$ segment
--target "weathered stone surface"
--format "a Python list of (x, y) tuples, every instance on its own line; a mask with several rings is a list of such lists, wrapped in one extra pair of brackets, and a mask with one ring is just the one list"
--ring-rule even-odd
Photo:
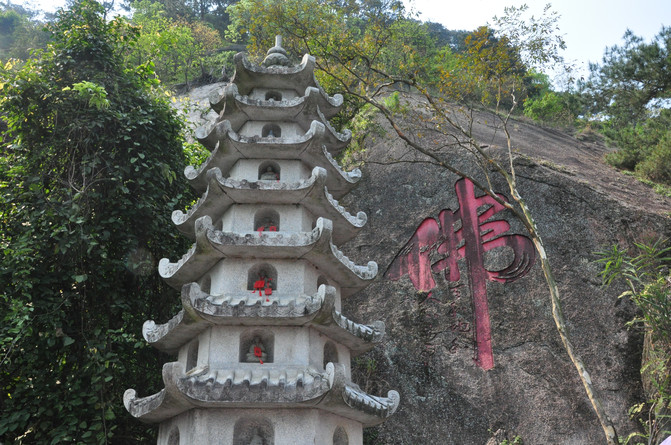
[(257, 232), (253, 233), (223, 232), (214, 228), (210, 216), (206, 215), (195, 221), (195, 243), (183, 257), (175, 263), (164, 257), (159, 263), (159, 273), (169, 285), (179, 289), (185, 284), (198, 280), (219, 261), (225, 258), (303, 259), (323, 270), (328, 270), (332, 279), (338, 283), (343, 296), (349, 296), (367, 285), (377, 274), (377, 264), (370, 260), (365, 266), (356, 264), (343, 254), (332, 242), (333, 226), (330, 220), (319, 217), (316, 221), (314, 229), (308, 232)]
[[(299, 179), (295, 181), (235, 180), (223, 176), (218, 168), (211, 169), (207, 174), (208, 186), (201, 198), (185, 213), (180, 210), (173, 211), (172, 221), (180, 231), (191, 239), (195, 239), (194, 225), (197, 219), (203, 216), (208, 216), (216, 222), (235, 204), (258, 204), (270, 199), (275, 205), (300, 204), (313, 214), (323, 213), (324, 217), (334, 221), (333, 241), (338, 245), (353, 238), (366, 223), (367, 217), (362, 211), (355, 216), (351, 214), (333, 198), (325, 186), (327, 175), (326, 169), (315, 167), (309, 179)], [(249, 232), (253, 227), (234, 227), (239, 232)]]
[[(462, 281), (453, 284), (434, 272), (437, 285), (430, 297), (416, 290), (407, 275), (393, 282), (384, 275), (425, 217), (436, 218), (442, 209), (458, 210), (454, 187), (457, 177), (424, 164), (400, 164), (384, 166), (367, 164), (360, 187), (346, 198), (368, 214), (368, 224), (356, 239), (343, 247), (352, 260), (375, 257), (381, 274), (370, 287), (345, 302), (345, 310), (356, 319), (378, 317), (387, 321), (385, 343), (366, 355), (352, 372), (354, 380), (374, 393), (393, 381), (404, 401), (394, 418), (378, 428), (375, 444), (483, 444), (498, 430), (506, 431), (511, 439), (518, 434), (526, 444), (558, 444), (575, 445), (604, 443), (604, 435), (554, 326), (547, 286), (538, 263), (525, 276), (511, 283), (487, 282), (487, 294), (491, 321), (494, 368), (487, 372), (474, 364), (473, 313), (464, 259), (458, 262)], [(626, 414), (630, 406), (643, 400), (639, 372), (642, 336), (624, 327), (635, 311), (627, 300), (618, 300), (621, 288), (601, 288), (594, 252), (615, 243), (625, 243), (671, 235), (668, 215), (655, 214), (661, 207), (671, 211), (671, 200), (652, 195), (651, 191), (604, 165), (599, 159), (605, 148), (587, 146), (573, 138), (520, 123), (514, 125), (513, 137), (522, 142), (516, 148), (537, 157), (547, 152), (550, 163), (517, 158), (518, 187), (535, 216), (559, 285), (570, 336), (583, 359), (608, 413), (621, 435), (639, 428)], [(391, 137), (370, 148), (369, 159), (380, 162), (408, 151)], [(489, 128), (475, 126), (494, 155), (504, 143), (488, 136)], [(505, 266), (505, 252), (484, 259)], [(513, 233), (524, 234), (520, 224), (507, 215)], [(495, 180), (495, 190), (506, 195), (507, 185)], [(463, 283), (460, 297), (449, 289)], [(469, 169), (467, 161), (455, 158), (461, 168)], [(366, 367), (375, 366), (375, 373), (366, 372)]]
[(376, 321), (368, 325), (357, 323), (347, 318), (335, 308), (337, 290), (331, 286), (321, 285), (316, 296), (301, 295), (285, 300), (263, 296), (259, 297), (255, 292), (237, 298), (229, 297), (214, 297), (202, 291), (196, 282), (182, 286), (182, 300), (184, 309), (166, 323), (157, 325), (153, 320), (145, 321), (143, 328), (143, 335), (146, 341), (156, 348), (168, 353), (175, 353), (185, 344), (197, 336), (204, 330), (213, 325), (273, 326), (277, 325), (310, 326), (350, 349), (352, 355), (358, 355), (371, 349), (384, 338), (385, 324), (381, 321)]
[[(420, 164), (366, 165), (359, 188), (341, 201), (369, 215), (365, 229), (342, 250), (357, 263), (375, 257), (381, 273), (372, 285), (346, 302), (344, 311), (355, 320), (385, 319), (387, 331), (382, 345), (355, 361), (354, 379), (369, 393), (381, 393), (393, 383), (404, 400), (395, 416), (377, 429), (376, 444), (485, 444), (494, 434), (499, 441), (519, 435), (526, 444), (604, 444), (604, 436), (579, 380), (561, 344), (552, 319), (547, 287), (538, 264), (525, 276), (512, 283), (486, 283), (492, 331), (494, 368), (486, 372), (473, 363), (472, 303), (466, 291), (456, 303), (456, 318), (449, 305), (455, 298), (446, 279), (440, 280), (432, 295), (444, 304), (435, 309), (422, 302), (427, 294), (419, 294), (406, 275), (394, 283), (383, 276), (425, 217), (437, 217), (442, 209), (458, 210), (454, 187), (456, 177)], [(631, 405), (644, 400), (639, 371), (643, 336), (624, 327), (635, 311), (628, 301), (616, 299), (622, 288), (601, 289), (594, 252), (615, 242), (624, 244), (671, 235), (669, 219), (671, 200), (654, 194), (648, 187), (607, 167), (601, 160), (606, 147), (583, 142), (555, 130), (542, 129), (523, 122), (513, 122), (511, 129), (516, 149), (534, 158), (516, 160), (519, 187), (537, 221), (559, 284), (570, 334), (578, 353), (582, 356), (609, 414), (622, 436), (638, 427), (626, 414)], [(505, 144), (483, 118), (474, 130), (493, 155), (503, 153)], [(369, 158), (380, 161), (407, 151), (391, 136), (370, 149)], [(506, 266), (505, 252), (484, 259), (493, 265)], [(513, 233), (524, 234), (522, 228), (507, 215)], [(507, 187), (497, 181), (494, 189), (507, 195)], [(442, 329), (447, 331), (432, 339), (431, 330)], [(463, 259), (460, 263), (462, 279), (467, 276)], [(457, 159), (459, 166), (466, 168), (467, 162)]]

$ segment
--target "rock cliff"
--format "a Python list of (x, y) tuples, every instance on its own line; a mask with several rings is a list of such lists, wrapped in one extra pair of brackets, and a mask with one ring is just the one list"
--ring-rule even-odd
[[(557, 444), (576, 445), (605, 443), (604, 436), (581, 383), (561, 343), (553, 321), (547, 285), (537, 262), (523, 277), (507, 282), (488, 280), (486, 284), (493, 368), (486, 370), (477, 364), (476, 318), (483, 315), (473, 306), (469, 266), (457, 244), (451, 251), (457, 265), (430, 273), (435, 283), (431, 290), (420, 291), (407, 273), (394, 280), (390, 270), (408, 251), (408, 243), (426, 218), (437, 218), (444, 209), (454, 213), (468, 204), (455, 193), (456, 176), (421, 162), (384, 165), (389, 158), (398, 159), (408, 150), (390, 133), (369, 142), (360, 186), (343, 203), (368, 215), (368, 223), (356, 239), (343, 246), (344, 252), (355, 261), (375, 259), (381, 271), (373, 284), (343, 304), (354, 320), (386, 319), (386, 339), (373, 351), (354, 359), (354, 378), (366, 392), (386, 392), (393, 385), (401, 394), (401, 406), (392, 421), (367, 432), (368, 444), (484, 444), (498, 431), (497, 440), (520, 436), (526, 445)], [(598, 143), (587, 143), (556, 130), (545, 129), (521, 121), (510, 125), (515, 144), (518, 185), (536, 220), (560, 288), (564, 312), (576, 351), (581, 355), (609, 415), (621, 435), (640, 428), (627, 414), (628, 408), (644, 399), (639, 373), (643, 336), (624, 325), (636, 313), (629, 301), (617, 299), (622, 289), (601, 287), (594, 253), (615, 243), (625, 244), (671, 236), (671, 199), (658, 196), (650, 188), (610, 168), (601, 161), (606, 147)], [(515, 248), (493, 249), (484, 256), (485, 268), (496, 272), (515, 261)], [(482, 118), (474, 130), (494, 155), (504, 150), (504, 140)], [(504, 211), (492, 216), (493, 220), (507, 220), (511, 228), (500, 233), (525, 235), (522, 226)], [(427, 254), (432, 264), (444, 255), (435, 249)], [(494, 181), (495, 191), (507, 195), (506, 184)], [(471, 169), (466, 158), (457, 161), (464, 169)]]

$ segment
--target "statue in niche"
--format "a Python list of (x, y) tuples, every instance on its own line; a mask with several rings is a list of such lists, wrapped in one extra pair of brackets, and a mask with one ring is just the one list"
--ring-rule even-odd
[(267, 357), (266, 351), (260, 337), (256, 336), (253, 340), (246, 355), (246, 362), (257, 362), (257, 361), (261, 364), (263, 364)]
[(279, 176), (274, 170), (271, 166), (268, 166), (265, 172), (261, 174), (260, 179), (261, 180), (273, 180), (271, 181), (279, 180)]
[(271, 218), (266, 218), (260, 222), (259, 226), (256, 230), (258, 231), (256, 232), (270, 231), (274, 232), (277, 231), (277, 225), (273, 222)]
[(258, 429), (257, 432), (255, 432), (249, 443), (249, 445), (263, 445), (264, 443), (264, 441), (262, 437), (258, 434)]
[[(253, 287), (252, 292), (258, 291), (260, 297), (265, 293), (266, 297), (271, 296), (273, 291), (272, 286), (272, 278), (266, 277), (264, 275), (260, 275), (258, 280), (253, 283)], [(270, 301), (267, 297), (266, 301)]]

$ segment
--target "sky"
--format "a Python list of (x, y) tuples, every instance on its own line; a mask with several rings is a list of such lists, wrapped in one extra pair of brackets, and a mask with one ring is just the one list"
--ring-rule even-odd
[[(420, 12), (419, 19), (441, 23), (446, 29), (459, 30), (473, 30), (479, 26), (491, 23), (495, 15), (502, 15), (506, 6), (520, 6), (525, 3), (529, 5), (530, 13), (539, 16), (547, 3), (551, 3), (553, 10), (558, 12), (561, 17), (559, 21), (560, 32), (564, 37), (567, 47), (563, 55), (567, 61), (576, 62), (577, 74), (586, 76), (588, 62), (600, 62), (606, 48), (622, 43), (622, 37), (627, 29), (649, 41), (661, 30), (662, 25), (671, 26), (671, 0), (496, 0), (402, 0), (409, 6)], [(65, 4), (65, 0), (23, 0), (42, 10), (54, 11)]]
[(563, 56), (568, 61), (575, 61), (577, 70), (580, 75), (587, 75), (588, 62), (600, 62), (606, 48), (621, 44), (623, 35), (629, 29), (649, 42), (661, 30), (662, 25), (671, 26), (671, 0), (525, 0), (404, 0), (406, 7), (411, 6), (419, 12), (421, 20), (441, 23), (445, 28), (456, 30), (461, 29), (470, 31), (487, 23), (493, 23), (492, 17), (503, 15), (504, 7), (528, 5), (530, 14), (540, 16), (546, 3), (551, 3), (553, 10), (558, 12), (561, 17), (558, 24), (567, 46)]

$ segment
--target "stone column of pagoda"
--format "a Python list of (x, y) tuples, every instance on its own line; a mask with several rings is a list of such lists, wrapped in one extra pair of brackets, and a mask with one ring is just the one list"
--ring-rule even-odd
[(279, 38), (260, 66), (251, 64), (242, 53), (235, 56), (236, 72), (230, 84), (210, 103), (219, 114), (217, 121), (196, 131), (198, 139), (212, 154), (199, 168), (187, 167), (185, 175), (202, 198), (186, 213), (175, 211), (172, 218), (178, 230), (195, 242), (178, 262), (162, 259), (158, 271), (173, 288), (180, 290), (183, 309), (164, 325), (147, 320), (142, 331), (146, 340), (158, 349), (177, 356), (177, 360), (164, 365), (162, 373), (165, 388), (152, 396), (138, 397), (135, 390), (127, 390), (123, 400), (128, 411), (142, 421), (159, 424), (158, 444), (201, 444), (266, 445), (363, 444), (362, 427), (377, 425), (397, 409), (399, 394), (391, 390), (386, 397), (369, 396), (351, 381), (350, 357), (371, 349), (384, 335), (384, 323), (377, 321), (365, 326), (354, 322), (341, 313), (341, 300), (364, 288), (378, 273), (374, 261), (364, 266), (354, 264), (336, 246), (354, 237), (367, 221), (365, 213), (349, 214), (337, 201), (359, 181), (360, 170), (343, 171), (332, 157), (347, 146), (352, 135), (335, 131), (328, 121), (342, 106), (342, 95), (327, 96), (314, 77), (315, 60), (307, 54), (297, 66), (291, 64)]

